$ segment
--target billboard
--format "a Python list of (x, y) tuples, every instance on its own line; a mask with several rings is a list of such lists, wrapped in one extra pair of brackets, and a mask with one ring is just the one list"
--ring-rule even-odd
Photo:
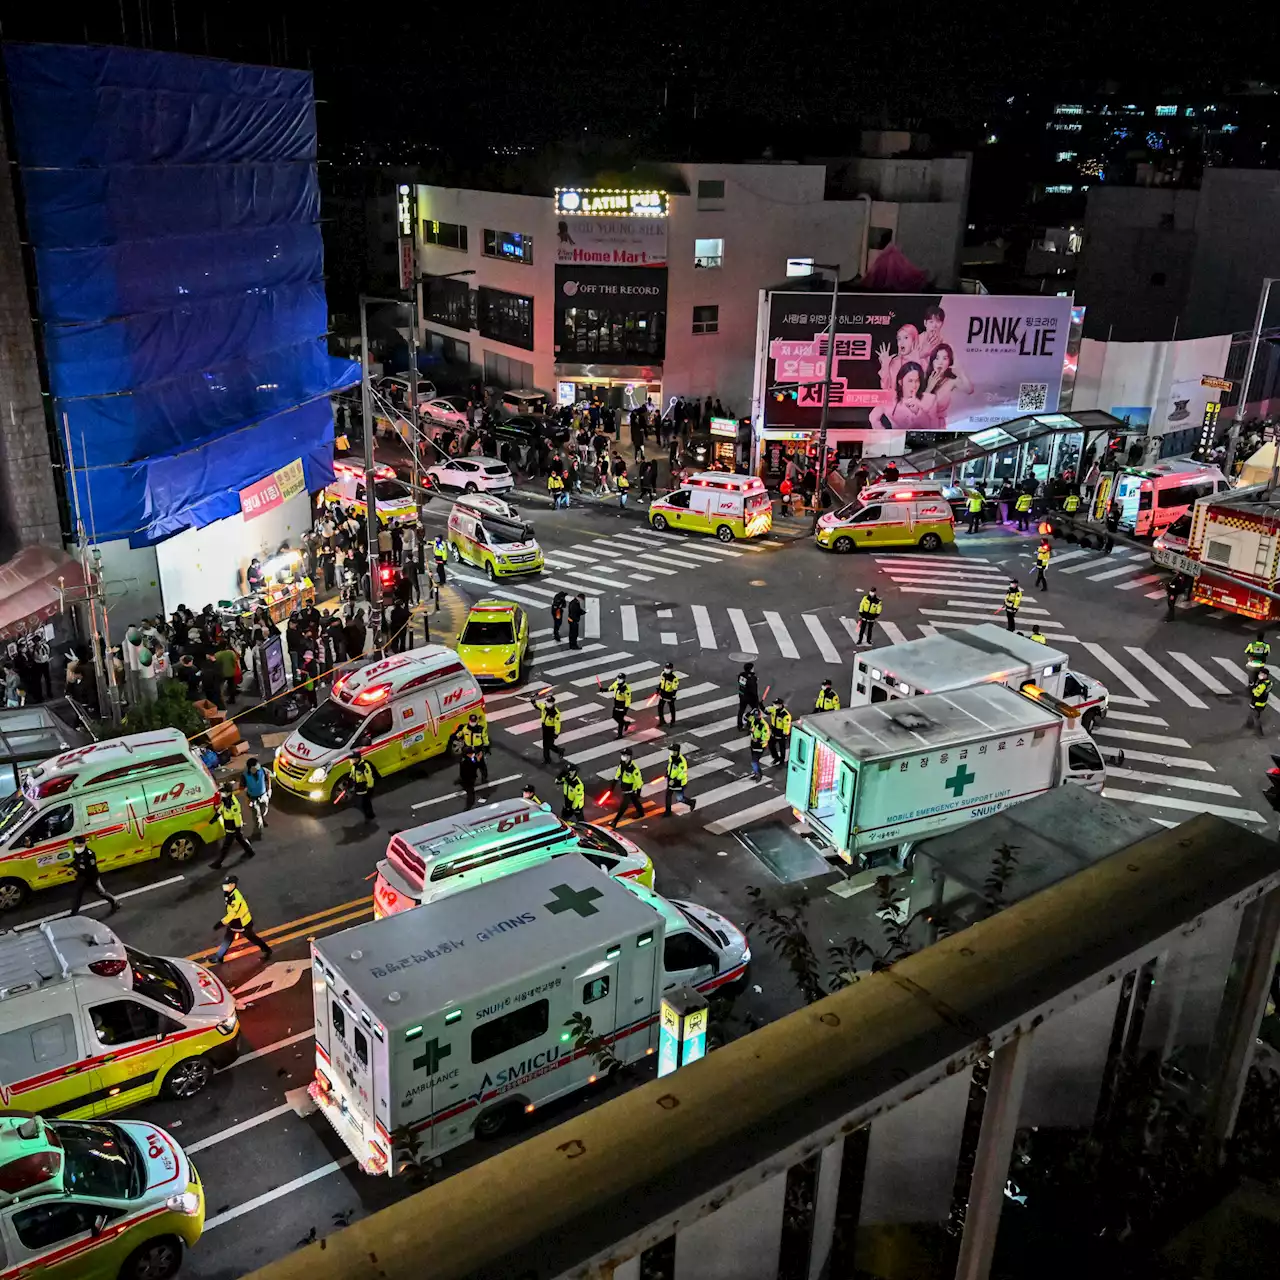
[(573, 216), (558, 213), (556, 224), (556, 265), (563, 267), (603, 266), (614, 267), (665, 267), (667, 260), (667, 223), (664, 217)]
[[(1031, 413), (1051, 413), (1057, 411), (1071, 318), (1072, 298), (926, 294), (916, 295), (842, 294), (838, 299), (830, 421), (887, 430), (973, 432)], [(831, 296), (816, 292), (777, 292), (769, 295), (765, 420), (767, 425), (816, 426), (821, 414)], [(788, 393), (779, 400), (772, 389), (797, 384), (794, 400)]]

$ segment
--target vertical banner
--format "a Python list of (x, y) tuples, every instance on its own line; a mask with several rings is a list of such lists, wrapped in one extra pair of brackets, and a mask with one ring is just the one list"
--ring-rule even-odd
[(416, 274), (415, 230), (417, 222), (416, 205), (416, 188), (408, 184), (399, 184), (397, 191), (398, 246), (399, 282), (401, 290), (407, 291), (412, 287)]

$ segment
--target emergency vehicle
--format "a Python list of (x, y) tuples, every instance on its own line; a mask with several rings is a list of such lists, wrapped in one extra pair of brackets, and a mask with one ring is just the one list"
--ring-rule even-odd
[[(414, 520), (417, 514), (412, 492), (409, 486), (397, 478), (394, 470), (384, 463), (374, 467), (374, 483), (378, 521), (382, 526)], [(324, 491), (325, 502), (332, 504), (338, 503), (345, 507), (354, 509), (358, 515), (365, 516), (367, 511), (364, 467), (355, 463), (338, 460), (334, 463), (335, 479)]]
[(334, 684), (330, 698), (311, 711), (275, 752), (273, 776), (286, 790), (314, 801), (328, 802), (335, 785), (350, 773), (350, 753), (357, 749), (381, 778), (447, 751), (454, 735), (473, 711), (483, 716), (483, 698), (475, 678), (454, 651), (439, 645), (428, 645), (388, 657), (344, 675)]
[(385, 858), (378, 862), (374, 894), (374, 918), (394, 914), (521, 870), (567, 852), (579, 852), (607, 874), (635, 880), (652, 889), (654, 865), (638, 846), (615, 833), (584, 822), (567, 824), (556, 817), (547, 805), (516, 798), (500, 801), (404, 831), (390, 838)]
[(1124, 468), (1118, 473), (1110, 506), (1109, 523), (1120, 530), (1139, 536), (1154, 536), (1188, 512), (1197, 501), (1230, 488), (1228, 480), (1217, 467), (1183, 459), (1174, 459), (1149, 468)]
[(166, 1280), (179, 1272), (185, 1250), (195, 1245), (204, 1231), (205, 1193), (191, 1161), (168, 1132), (154, 1125), (137, 1122), (91, 1123), (49, 1120), (37, 1115), (0, 1116), (0, 1239), (4, 1252), (0, 1273), (3, 1277), (62, 1277), (74, 1280)]
[(651, 527), (660, 532), (670, 528), (713, 534), (722, 542), (765, 535), (772, 529), (772, 502), (762, 480), (757, 477), (718, 472), (702, 472), (692, 476), (677, 489), (650, 502), (648, 517)]
[[(1280, 620), (1280, 602), (1249, 588), (1251, 584), (1271, 593), (1280, 590), (1280, 502), (1262, 499), (1270, 484), (1262, 484), (1235, 490), (1229, 494), (1201, 499), (1195, 506), (1186, 551), (1163, 550), (1155, 557), (1162, 566), (1184, 572), (1193, 578), (1192, 601), (1265, 623)], [(1230, 582), (1215, 575), (1215, 568), (1241, 582)]]
[(29, 770), (21, 789), (0, 802), (0, 911), (19, 906), (33, 890), (73, 880), (71, 840), (84, 835), (104, 872), (163, 855), (174, 862), (190, 862), (208, 841), (221, 837), (222, 827), (214, 812), (216, 786), (211, 774), (180, 730), (160, 729), (89, 744), (61, 754)]
[(214, 974), (188, 960), (151, 956), (127, 947), (107, 925), (81, 915), (46, 921), (37, 928), (0, 933), (0, 1078), (5, 1102), (50, 1116), (96, 1117), (163, 1094), (184, 1099), (202, 1091), (218, 1068), (229, 1065), (237, 1055), (239, 1026), (234, 999)]
[(389, 1175), (476, 1138), (490, 1138), (543, 1103), (595, 1083), (600, 1069), (588, 1047), (574, 1042), (571, 1020), (579, 1012), (590, 1019), (592, 1031), (621, 1063), (633, 1062), (656, 1050), (661, 994), (674, 986), (692, 986), (705, 993), (744, 981), (751, 954), (743, 933), (717, 913), (691, 903), (668, 901), (634, 882), (607, 877), (580, 854), (566, 854), (434, 903), (312, 941), (316, 1072), (310, 1095), (365, 1171)]
[(466, 495), (455, 502), (448, 520), (448, 539), (454, 558), (484, 570), (490, 580), (540, 571), (543, 567), (543, 554), (530, 525), (515, 513), (508, 517), (494, 508), (509, 505), (488, 495)]
[(950, 503), (941, 496), (917, 496), (911, 487), (891, 491), (886, 500), (866, 502), (855, 501), (819, 517), (814, 536), (816, 546), (839, 553), (847, 553), (860, 548), (890, 546), (917, 546), (924, 551), (936, 551), (945, 543), (954, 543), (954, 516)]
[(471, 606), (457, 641), (456, 650), (460, 658), (476, 678), (512, 684), (524, 677), (529, 641), (529, 621), (527, 611), (515, 602), (484, 598)]

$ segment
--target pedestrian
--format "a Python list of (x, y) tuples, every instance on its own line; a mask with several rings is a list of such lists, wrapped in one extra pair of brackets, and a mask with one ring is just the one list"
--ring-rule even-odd
[(752, 777), (757, 781), (762, 780), (761, 759), (770, 739), (770, 729), (765, 717), (757, 710), (753, 710), (748, 716), (748, 726), (750, 734), (749, 748)]
[(612, 715), (618, 727), (617, 737), (621, 738), (634, 722), (628, 718), (627, 713), (632, 703), (632, 694), (624, 673), (620, 673), (607, 691), (613, 698)]
[(437, 582), (441, 585), (445, 584), (447, 580), (446, 569), (446, 564), (448, 557), (448, 545), (443, 537), (435, 536), (433, 543), (432, 551), (435, 564)]
[(680, 679), (675, 671), (673, 663), (668, 660), (658, 678), (658, 716), (660, 725), (665, 726), (667, 713), (669, 712), (672, 726), (676, 724), (676, 702)]
[(630, 750), (624, 750), (621, 755), (619, 765), (615, 773), (615, 782), (619, 790), (619, 803), (612, 825), (616, 829), (624, 813), (629, 805), (634, 807), (637, 817), (641, 818), (645, 817), (641, 797), (641, 792), (643, 785), (643, 777), (639, 768), (634, 764)]
[(360, 750), (352, 750), (349, 755), (350, 763), (350, 783), (357, 801), (360, 805), (366, 823), (372, 823), (375, 818), (372, 802), (372, 794), (375, 782), (372, 766), (361, 755)]
[(474, 712), (469, 714), (467, 724), (461, 727), (459, 733), (464, 750), (477, 752), (478, 758), (478, 766), (482, 782), (487, 783), (489, 779), (487, 757), (491, 745), (486, 723), (482, 722), (478, 714)]
[(863, 597), (860, 603), (858, 613), (859, 621), (858, 644), (873, 643), (874, 627), (882, 612), (883, 605), (874, 586)]
[(578, 641), (581, 623), (585, 613), (585, 594), (580, 592), (568, 603), (567, 614), (569, 631), (568, 636), (568, 646), (572, 651), (579, 648)]
[(738, 696), (737, 729), (741, 730), (745, 728), (744, 717), (748, 711), (758, 707), (760, 699), (758, 681), (752, 662), (746, 662), (738, 676)]
[(691, 812), (696, 809), (697, 800), (687, 795), (688, 763), (679, 743), (672, 743), (665, 770), (666, 782), (666, 790), (664, 816), (671, 815), (673, 802), (677, 801), (687, 804)]
[(119, 901), (104, 889), (95, 855), (84, 837), (77, 835), (72, 839), (72, 867), (75, 874), (73, 900), (69, 915), (75, 916), (79, 914), (85, 892), (91, 889), (110, 905), (110, 915), (119, 909)]
[(1182, 590), (1182, 574), (1174, 574), (1165, 582), (1165, 589), (1167, 612), (1165, 622), (1175, 621), (1175, 609), (1178, 598)]
[(774, 765), (783, 765), (787, 763), (792, 717), (780, 695), (768, 710), (768, 720), (771, 733), (769, 744)]
[(561, 819), (567, 821), (578, 821), (582, 820), (585, 803), (585, 786), (578, 772), (576, 764), (571, 761), (566, 761), (557, 779), (563, 794), (563, 803), (560, 815)]
[(477, 778), (484, 758), (478, 748), (465, 748), (460, 758), (459, 784), (463, 787), (466, 798), (465, 810), (475, 806)]
[(657, 464), (656, 459), (648, 459), (643, 465), (640, 472), (641, 489), (640, 500), (651, 499), (656, 496), (657, 482)]
[(243, 939), (253, 942), (259, 949), (264, 960), (270, 959), (273, 951), (252, 928), (252, 915), (246, 900), (238, 887), (238, 878), (234, 875), (229, 875), (221, 882), (224, 895), (225, 913), (214, 927), (215, 932), (222, 928), (224, 936), (212, 959), (213, 964), (222, 964), (228, 952), (235, 943)]
[(1047, 645), (1047, 641), (1046, 637), (1041, 629), (1041, 625), (1038, 622), (1033, 624), (1029, 636), (1031, 640), (1038, 643)]
[(50, 649), (43, 632), (37, 634), (32, 650), (31, 663), (34, 683), (37, 687), (37, 702), (52, 697), (52, 685), (50, 673)]
[(1015, 630), (1016, 615), (1022, 603), (1023, 593), (1016, 579), (1011, 579), (1009, 587), (1004, 596), (1004, 606), (1007, 622), (1007, 629), (1011, 632)]
[(266, 825), (266, 817), (270, 801), (270, 774), (262, 768), (256, 757), (248, 757), (244, 771), (239, 778), (239, 788), (245, 792), (246, 798), (255, 815), (256, 825), (255, 838), (261, 837)]
[(409, 635), (410, 609), (402, 602), (397, 600), (390, 611), (389, 618), (390, 646), (393, 653), (404, 653), (409, 647)]
[(1263, 666), (1258, 671), (1249, 690), (1251, 710), (1245, 727), (1255, 724), (1258, 736), (1263, 736), (1262, 720), (1269, 701), (1272, 679), (1269, 669)]
[(215, 816), (221, 820), (224, 834), (218, 853), (210, 865), (216, 869), (220, 869), (233, 843), (240, 845), (243, 859), (252, 859), (255, 855), (254, 849), (245, 837), (243, 830), (243, 812), (234, 790), (234, 784), (228, 780), (221, 784), (216, 807)]
[(1018, 495), (1015, 505), (1016, 521), (1016, 526), (1019, 531), (1027, 531), (1033, 499), (1031, 494), (1024, 491)]
[(561, 638), (561, 630), (567, 603), (567, 593), (563, 590), (558, 590), (553, 598), (551, 605), (551, 610), (553, 626), (553, 639), (558, 643)]
[(1042, 538), (1035, 554), (1036, 572), (1035, 585), (1041, 590), (1047, 590), (1047, 584), (1045, 573), (1052, 554), (1052, 548), (1047, 538)]
[(597, 456), (597, 462), (596, 466), (597, 478), (596, 496), (606, 495), (610, 490), (610, 465), (607, 452), (600, 452)]
[(823, 681), (815, 700), (815, 711), (822, 712), (840, 709), (840, 696), (835, 692), (832, 681), (828, 678)]
[(626, 508), (629, 495), (630, 483), (625, 468), (621, 473), (617, 474), (616, 479), (620, 509)]
[(548, 693), (545, 699), (534, 703), (539, 712), (542, 735), (543, 765), (550, 766), (552, 752), (557, 753), (562, 760), (565, 754), (563, 749), (555, 743), (562, 726), (562, 714), (555, 701), (554, 693)]
[(968, 516), (968, 533), (973, 534), (979, 532), (985, 503), (984, 496), (975, 489), (970, 491), (966, 501)]

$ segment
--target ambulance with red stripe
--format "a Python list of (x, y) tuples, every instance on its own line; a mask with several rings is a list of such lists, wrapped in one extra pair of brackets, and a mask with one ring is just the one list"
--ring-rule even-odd
[(282, 788), (315, 802), (329, 802), (334, 786), (350, 773), (350, 752), (358, 750), (374, 769), (376, 777), (385, 777), (449, 750), (454, 736), (472, 712), (484, 719), (484, 700), (475, 678), (454, 651), (439, 645), (428, 645), (385, 658), (346, 674), (334, 684), (330, 698), (311, 711), (276, 751), (273, 775)]
[(215, 815), (216, 786), (211, 774), (180, 730), (162, 729), (89, 744), (63, 753), (31, 769), (19, 790), (0, 802), (0, 911), (19, 906), (32, 891), (73, 880), (71, 840), (83, 835), (95, 854), (102, 873), (161, 856), (179, 864), (192, 860), (208, 841), (221, 837), (222, 827)]

